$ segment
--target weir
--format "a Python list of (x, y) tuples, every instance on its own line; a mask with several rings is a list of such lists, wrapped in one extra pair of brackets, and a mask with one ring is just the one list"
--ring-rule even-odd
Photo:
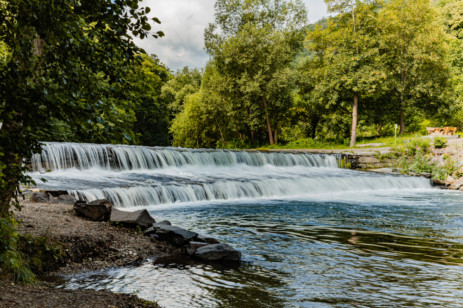
[(249, 166), (262, 166), (267, 165), (282, 166), (327, 167), (334, 168), (338, 166), (339, 155), (317, 154), (300, 154), (270, 153), (227, 150), (222, 150), (173, 148), (151, 147), (101, 144), (59, 143), (51, 142), (44, 144), (42, 152), (33, 156), (31, 162), (33, 171), (43, 172), (50, 170), (102, 168), (107, 169), (129, 170), (140, 169), (155, 169), (171, 167), (179, 167), (188, 165), (199, 166), (230, 166), (242, 164)]
[(341, 194), (363, 191), (367, 192), (387, 190), (414, 189), (428, 189), (432, 187), (427, 179), (367, 173), (339, 168), (341, 155), (248, 151), (170, 148), (116, 145), (81, 144), (75, 143), (45, 143), (42, 153), (36, 155), (32, 158), (33, 178), (40, 184), (39, 178), (44, 178), (49, 181), (40, 185), (47, 189), (66, 190), (77, 198), (88, 201), (99, 199), (108, 199), (115, 207), (138, 207), (197, 202), (203, 203), (242, 200), (309, 198), (322, 195)]

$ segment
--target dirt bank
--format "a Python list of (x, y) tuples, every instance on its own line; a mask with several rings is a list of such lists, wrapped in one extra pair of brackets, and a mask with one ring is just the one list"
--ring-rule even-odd
[[(42, 270), (45, 275), (57, 275), (126, 265), (141, 261), (149, 257), (157, 258), (183, 255), (183, 251), (164, 242), (153, 241), (136, 230), (115, 226), (107, 222), (93, 222), (75, 215), (72, 205), (63, 204), (33, 203), (29, 201), (22, 201), (22, 211), (15, 211), (16, 218), (19, 222), (18, 229), (20, 234), (42, 238), (46, 238), (49, 243), (60, 247), (59, 258), (49, 258), (44, 262)], [(116, 294), (109, 292), (82, 290), (69, 290), (55, 289), (51, 283), (41, 282), (34, 286), (27, 286), (15, 285), (10, 282), (0, 281), (0, 307), (159, 307), (152, 303), (143, 302), (134, 296)]]

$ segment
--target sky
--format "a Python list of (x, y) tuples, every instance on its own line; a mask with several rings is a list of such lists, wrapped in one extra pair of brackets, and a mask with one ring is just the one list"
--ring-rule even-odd
[[(136, 39), (136, 44), (144, 49), (149, 54), (154, 54), (173, 71), (187, 66), (191, 68), (200, 68), (204, 67), (209, 58), (204, 49), (204, 42), (203, 38), (204, 30), (208, 24), (214, 21), (214, 6), (215, 0), (144, 0), (143, 5), (151, 8), (150, 17), (156, 17), (160, 19), (161, 23), (160, 25), (155, 24), (152, 30), (155, 32), (160, 30), (164, 32), (165, 36), (159, 39), (149, 38), (142, 40)], [(301, 0), (305, 3), (308, 14), (308, 19), (311, 24), (327, 15), (326, 9), (326, 5), (323, 0)]]

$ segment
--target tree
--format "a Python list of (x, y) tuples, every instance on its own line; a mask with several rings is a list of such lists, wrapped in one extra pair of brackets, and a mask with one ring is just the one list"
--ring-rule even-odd
[(306, 40), (307, 47), (312, 54), (312, 58), (307, 64), (308, 74), (314, 79), (316, 96), (325, 101), (326, 105), (337, 105), (338, 110), (344, 103), (347, 95), (351, 99), (352, 120), (350, 146), (354, 146), (356, 142), (357, 132), (359, 102), (361, 98), (366, 98), (376, 95), (383, 90), (386, 74), (381, 64), (380, 57), (379, 42), (377, 34), (377, 12), (382, 5), (382, 1), (327, 0), (328, 8), (331, 13), (338, 13), (335, 17), (330, 18), (323, 29), (319, 24), (314, 31), (308, 33)]
[[(0, 131), (0, 169), (0, 212), (3, 217), (8, 216), (11, 200), (19, 189), (19, 182), (28, 180), (23, 173), (26, 169), (23, 160), (30, 158), (33, 153), (40, 150), (40, 144), (45, 128), (49, 127), (51, 119), (57, 119), (75, 125), (79, 124), (84, 131), (96, 123), (105, 124), (104, 119), (100, 116), (102, 109), (105, 114), (116, 113), (114, 106), (104, 95), (106, 91), (113, 92), (116, 84), (125, 82), (122, 79), (128, 65), (134, 61), (136, 54), (140, 52), (133, 42), (133, 37), (145, 38), (149, 35), (150, 27), (148, 18), (149, 8), (139, 7), (138, 0), (123, 0), (107, 1), (101, 0), (72, 2), (64, 0), (43, 1), (39, 0), (11, 0), (7, 2), (2, 1), (0, 7), (0, 36), (11, 52), (9, 59), (0, 76), (0, 122), (4, 123)], [(161, 31), (154, 34), (154, 37), (162, 36)], [(102, 85), (101, 80), (105, 81), (108, 86)]]
[[(454, 102), (452, 113), (454, 121), (456, 120), (459, 126), (462, 126), (463, 122), (463, 39), (463, 0), (440, 0), (437, 5), (440, 11), (441, 22), (444, 26), (445, 31), (448, 34), (447, 39), (449, 47), (448, 54), (448, 58), (451, 74), (451, 83), (452, 89), (447, 99)], [(454, 123), (451, 125), (458, 125)]]
[(226, 95), (232, 106), (231, 111), (231, 116), (236, 119), (242, 119), (241, 128), (247, 130), (246, 134), (252, 139), (255, 135), (255, 131), (264, 127), (267, 131), (269, 143), (272, 144), (278, 141), (278, 128), (281, 117), (291, 107), (291, 97), (290, 93), (295, 80), (289, 66), (298, 51), (302, 46), (302, 33), (306, 20), (305, 6), (298, 0), (293, 1), (273, 0), (218, 0), (215, 5), (216, 13), (215, 23), (209, 25), (205, 32), (206, 51), (213, 57), (219, 74), (223, 76), (226, 88)]
[(201, 85), (202, 76), (202, 72), (196, 68), (191, 70), (187, 67), (185, 67), (181, 70), (178, 70), (166, 83), (162, 88), (162, 92), (161, 97), (167, 101), (168, 101), (172, 114), (172, 117), (175, 117), (175, 115), (183, 110), (183, 106), (188, 96), (197, 92)]
[(122, 90), (125, 94), (124, 100), (130, 105), (130, 109), (134, 111), (136, 120), (133, 130), (141, 144), (152, 146), (167, 146), (170, 142), (169, 133), (168, 131), (170, 124), (168, 101), (161, 96), (161, 90), (170, 77), (170, 72), (160, 61), (156, 56), (150, 56), (141, 54), (142, 62), (132, 65), (126, 77), (127, 81)]
[(177, 114), (172, 123), (171, 130), (173, 137), (173, 145), (177, 146), (192, 147), (226, 147), (227, 141), (232, 138), (235, 126), (234, 122), (229, 115), (231, 106), (223, 93), (224, 87), (224, 82), (223, 78), (218, 72), (214, 62), (210, 61), (207, 65), (203, 76), (200, 89), (195, 93), (187, 96), (184, 103), (181, 111)]
[(436, 11), (428, 0), (407, 1), (403, 0), (390, 0), (380, 12), (379, 17), (379, 28), (381, 35), (381, 49), (384, 55), (383, 60), (389, 74), (388, 79), (390, 83), (391, 93), (390, 97), (397, 102), (396, 107), (399, 111), (400, 123), (400, 134), (405, 132), (405, 114), (414, 109), (426, 111), (430, 114), (435, 113), (445, 102), (440, 98), (447, 86), (449, 74), (446, 58), (447, 48), (445, 42), (445, 34), (438, 20)]

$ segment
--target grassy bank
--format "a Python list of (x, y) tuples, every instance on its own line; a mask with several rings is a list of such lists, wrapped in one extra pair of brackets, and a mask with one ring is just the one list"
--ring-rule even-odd
[[(299, 139), (283, 143), (259, 147), (258, 150), (281, 149), (350, 149), (349, 144), (349, 140), (329, 139), (318, 139), (306, 138), (304, 139)], [(397, 139), (393, 136), (377, 137), (359, 137), (357, 140), (357, 144), (352, 148), (363, 147), (362, 144), (373, 144), (374, 146), (369, 147), (391, 147), (408, 143), (412, 140), (421, 137), (421, 135), (415, 134), (409, 134), (407, 135), (397, 136)]]

